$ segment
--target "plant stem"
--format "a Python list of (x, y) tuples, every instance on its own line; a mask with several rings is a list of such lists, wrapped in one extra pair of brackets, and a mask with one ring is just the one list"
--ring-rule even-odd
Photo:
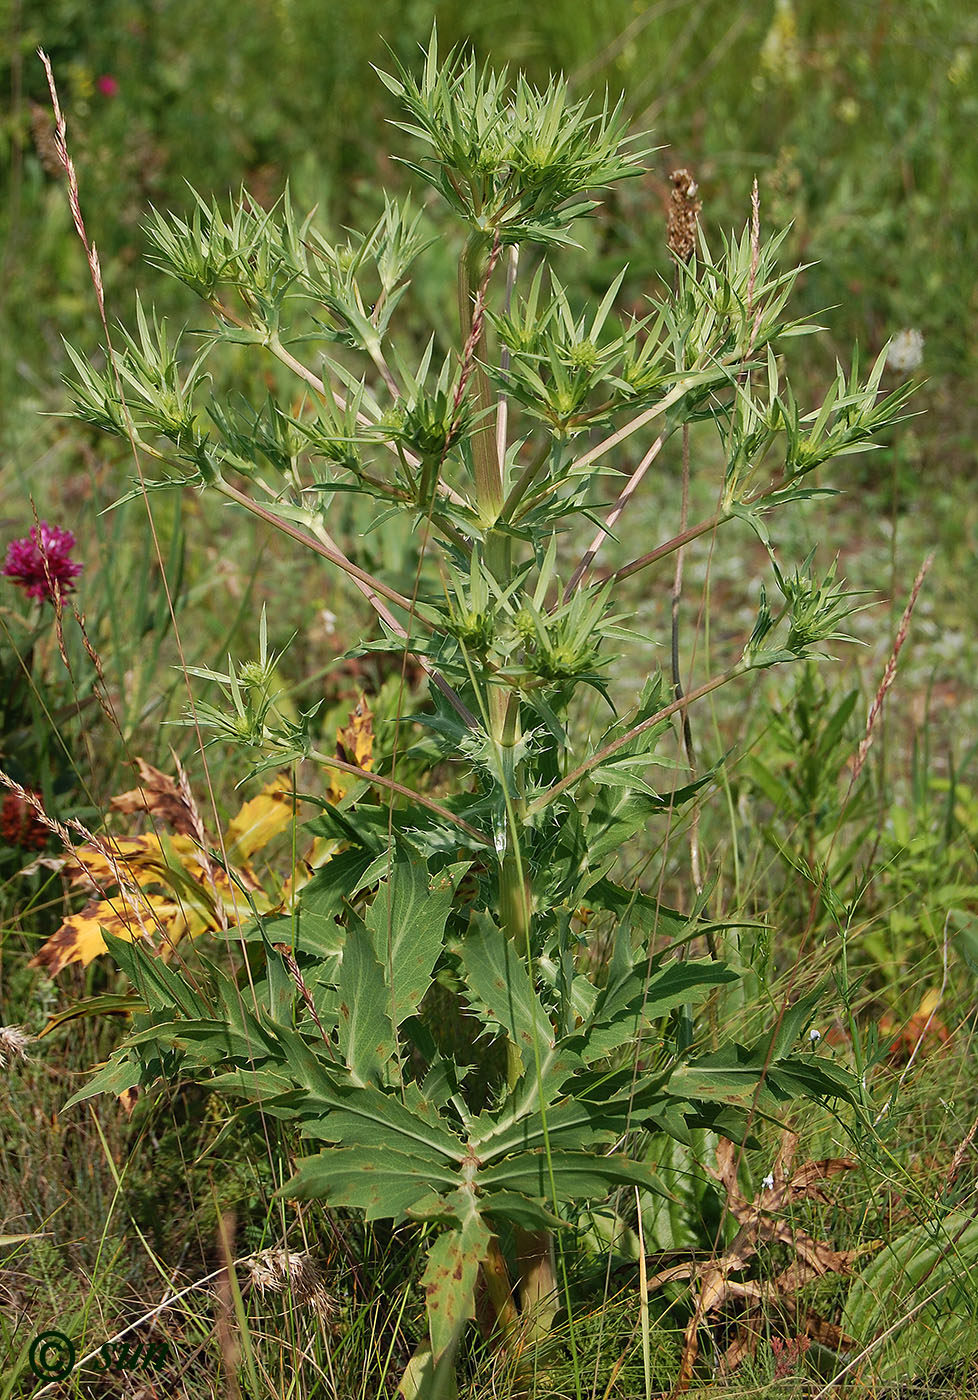
[(581, 580), (590, 568), (598, 552), (620, 517), (625, 507), (667, 439), (665, 431), (659, 435), (643, 458), (619, 496), (604, 525), (600, 530), (581, 559), (564, 591), (563, 600), (566, 604)]
[[(331, 385), (327, 387), (326, 382), (295, 357), (283, 346), (279, 338), (273, 335), (265, 339), (265, 344), (270, 353), (300, 378), (321, 398), (336, 405), (342, 413), (346, 408), (346, 399)], [(260, 330), (217, 298), (213, 298), (207, 303), (216, 316), (242, 329), (256, 331)], [(457, 505), (466, 505), (466, 500), (449, 486), (439, 483), (439, 489)], [(375, 430), (377, 424), (361, 411), (355, 420), (361, 426)], [(418, 467), (421, 461), (407, 451), (404, 456), (411, 466)]]
[(280, 531), (301, 543), (340, 568), (350, 576), (365, 595), (373, 602), (371, 595), (378, 595), (389, 600), (426, 623), (426, 619), (415, 611), (411, 601), (356, 565), (343, 554), (323, 529), (324, 540), (320, 542), (226, 481), (218, 480), (213, 483), (217, 490)]
[(594, 754), (556, 784), (526, 807), (524, 815), (527, 819), (551, 804), (554, 799), (605, 759), (639, 735), (688, 705), (693, 703), (738, 676), (746, 673), (750, 669), (739, 660), (733, 667), (703, 684), (680, 700), (676, 700)]
[(535, 458), (524, 468), (508, 494), (502, 507), (500, 518), (507, 521), (511, 519), (514, 511), (552, 453), (554, 448), (550, 441), (546, 441)]
[(732, 517), (721, 510), (713, 515), (688, 528), (648, 553), (619, 568), (611, 577), (613, 581), (617, 582), (632, 575), (677, 551), (683, 549), (685, 545), (716, 528), (726, 520)]
[[(498, 778), (504, 795), (506, 816), (505, 844), (499, 865), (499, 918), (502, 929), (528, 963), (531, 955), (531, 894), (520, 856), (518, 828), (523, 819), (523, 804), (518, 795), (514, 759), (515, 748), (520, 738), (520, 710), (518, 693), (493, 686), (489, 696), (490, 726), (499, 766)], [(504, 487), (496, 437), (487, 410), (491, 408), (490, 385), (478, 357), (484, 354), (484, 332), (473, 342), (473, 297), (485, 280), (486, 239), (474, 233), (469, 238), (459, 264), (459, 312), (463, 338), (468, 336), (467, 351), (473, 358), (472, 388), (478, 422), (471, 436), (478, 508), (483, 521), (491, 527), (504, 513)], [(546, 1335), (556, 1309), (557, 1290), (551, 1232), (515, 1230), (522, 1313), (530, 1320), (531, 1336)], [(489, 528), (485, 556), (488, 568), (505, 587), (512, 574), (512, 537)], [(508, 1045), (507, 1078), (512, 1088), (522, 1071), (521, 1058), (515, 1044)], [(518, 501), (547, 457), (543, 455), (525, 473), (510, 506)]]
[(552, 1232), (548, 1230), (532, 1231), (515, 1226), (514, 1235), (520, 1290), (520, 1308), (528, 1340), (538, 1340), (548, 1335), (559, 1304)]
[[(482, 414), (471, 432), (471, 440), (477, 500), (484, 522), (489, 524), (498, 518), (503, 502), (503, 484), (494, 428), (488, 415)], [(459, 315), (463, 341), (467, 340), (472, 328), (474, 297), (483, 280), (488, 248), (487, 240), (482, 234), (471, 233), (459, 261), (458, 284)], [(477, 413), (491, 406), (491, 393), (488, 379), (479, 359), (485, 352), (484, 329), (473, 346), (472, 390)]]
[(519, 698), (516, 692), (494, 687), (490, 694), (490, 721), (500, 769), (499, 778), (506, 801), (506, 841), (499, 868), (499, 913), (501, 926), (524, 958), (529, 955), (531, 912), (530, 893), (520, 860), (518, 827), (522, 816), (522, 804), (517, 794), (514, 766), (514, 749), (520, 737)]
[[(380, 595), (388, 598), (430, 627), (425, 618), (415, 610), (414, 604), (353, 564), (336, 546), (326, 531), (321, 529), (326, 541), (321, 542), (281, 518), (224, 480), (217, 479), (214, 484), (216, 489), (278, 529), (303, 544), (342, 569), (350, 576), (381, 618), (401, 637), (407, 639), (407, 631), (380, 599)], [(479, 728), (477, 719), (425, 656), (420, 654), (415, 658), (469, 728)]]
[(354, 776), (371, 785), (378, 786), (403, 796), (457, 826), (485, 846), (492, 846), (491, 840), (464, 820), (432, 799), (394, 780), (359, 767), (317, 750), (310, 750), (308, 756), (314, 761)]

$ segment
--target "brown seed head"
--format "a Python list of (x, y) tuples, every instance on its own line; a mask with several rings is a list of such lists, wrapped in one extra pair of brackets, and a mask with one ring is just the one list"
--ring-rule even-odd
[(697, 223), (702, 206), (701, 201), (696, 198), (698, 187), (689, 171), (684, 168), (671, 172), (670, 179), (673, 186), (670, 198), (667, 233), (667, 245), (677, 258), (685, 262), (689, 261), (695, 251)]

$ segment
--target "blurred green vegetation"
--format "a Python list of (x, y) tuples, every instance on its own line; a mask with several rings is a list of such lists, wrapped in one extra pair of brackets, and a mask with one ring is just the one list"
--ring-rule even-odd
[[(798, 315), (822, 309), (836, 347), (858, 341), (872, 351), (902, 326), (918, 327), (926, 337), (925, 372), (950, 384), (974, 372), (978, 232), (971, 205), (978, 180), (976, 46), (978, 15), (964, 0), (852, 3), (776, 0), (772, 3), (671, 0), (558, 0), (540, 7), (502, 0), (479, 5), (380, 0), (369, 6), (342, 6), (314, 0), (215, 0), (203, 7), (184, 0), (34, 0), (6, 0), (4, 22), (12, 97), (1, 120), (4, 339), (0, 362), (7, 407), (29, 383), (50, 382), (61, 357), (59, 338), (91, 318), (92, 296), (49, 145), (48, 97), (37, 45), (49, 52), (59, 84), (91, 236), (100, 248), (111, 311), (128, 318), (133, 284), (143, 275), (140, 223), (149, 205), (183, 208), (188, 179), (207, 197), (245, 184), (263, 203), (275, 198), (289, 177), (298, 207), (314, 205), (334, 228), (377, 209), (383, 190), (404, 180), (386, 156), (393, 101), (369, 68), (395, 55), (410, 63), (436, 18), (444, 45), (471, 39), (482, 54), (523, 67), (535, 81), (563, 69), (578, 91), (625, 91), (629, 116), (660, 145), (652, 174), (613, 196), (599, 217), (604, 248), (629, 256), (635, 290), (668, 268), (662, 231), (667, 172), (686, 164), (700, 182), (707, 227), (742, 225), (756, 174), (765, 224), (794, 223), (785, 258), (814, 263), (799, 285)], [(170, 287), (174, 310), (191, 305)]]

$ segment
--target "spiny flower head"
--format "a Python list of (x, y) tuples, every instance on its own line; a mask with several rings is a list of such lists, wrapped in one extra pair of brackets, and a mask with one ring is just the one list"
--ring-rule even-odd
[(76, 542), (73, 533), (42, 521), (38, 525), (32, 526), (28, 536), (9, 542), (5, 564), (1, 572), (25, 590), (28, 597), (48, 599), (54, 603), (58, 586), (63, 593), (74, 589), (74, 581), (84, 566), (69, 559)]

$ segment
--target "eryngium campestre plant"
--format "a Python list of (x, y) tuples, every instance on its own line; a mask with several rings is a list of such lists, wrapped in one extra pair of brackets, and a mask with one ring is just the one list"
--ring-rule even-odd
[[(723, 670), (681, 698), (660, 674), (573, 757), (568, 734), (584, 687), (608, 699), (608, 667), (631, 637), (616, 584), (737, 518), (770, 546), (769, 514), (805, 496), (813, 469), (864, 447), (901, 412), (908, 390), (880, 397), (885, 351), (865, 379), (842, 369), (822, 406), (803, 413), (783, 376), (783, 346), (815, 328), (785, 316), (795, 273), (776, 267), (781, 234), (762, 241), (756, 217), (714, 256), (697, 225), (692, 177), (676, 187), (686, 204), (673, 288), (655, 287), (640, 319), (616, 314), (619, 275), (595, 308), (576, 305), (553, 271), (601, 186), (639, 174), (643, 155), (615, 107), (578, 103), (558, 78), (542, 91), (456, 52), (440, 58), (433, 36), (421, 74), (382, 74), (418, 153), (404, 164), (441, 199), (465, 235), (458, 259), (459, 334), (455, 343), (414, 349), (398, 314), (432, 235), (420, 213), (390, 197), (374, 227), (335, 243), (285, 197), (267, 213), (243, 192), (228, 212), (199, 198), (189, 217), (152, 213), (147, 226), (154, 264), (198, 292), (214, 323), (194, 358), (142, 309), (108, 370), (73, 352), (75, 412), (160, 462), (163, 482), (220, 492), (343, 572), (376, 608), (383, 635), (361, 649), (411, 652), (432, 681), (414, 758), (438, 775), (438, 795), (347, 765), (358, 781), (307, 826), (336, 851), (280, 908), (245, 925), (250, 982), (197, 958), (192, 982), (135, 943), (105, 940), (147, 1002), (128, 1040), (79, 1098), (168, 1076), (196, 1076), (313, 1146), (282, 1191), (424, 1226), (429, 1332), (401, 1379), (405, 1396), (452, 1395), (456, 1352), (482, 1272), (502, 1345), (545, 1333), (557, 1306), (552, 1237), (573, 1227), (575, 1204), (627, 1184), (657, 1190), (656, 1156), (636, 1133), (684, 1137), (698, 1124), (743, 1141), (750, 1115), (799, 1095), (848, 1097), (850, 1078), (803, 1042), (819, 989), (783, 1010), (772, 1029), (747, 1046), (723, 1039), (706, 1055), (689, 1049), (693, 1007), (738, 975), (718, 960), (682, 955), (710, 926), (702, 897), (684, 918), (615, 878), (622, 845), (688, 800), (703, 780), (672, 790), (654, 776), (674, 714), (755, 669), (807, 656), (835, 636), (849, 605), (830, 572), (774, 567), (778, 609), (763, 596), (757, 624)], [(593, 583), (593, 562), (664, 445), (693, 418), (715, 422), (727, 461), (717, 511)], [(247, 747), (256, 770), (298, 757), (327, 768), (339, 761), (317, 747), (313, 713), (286, 725), (249, 669), (233, 665), (220, 679), (226, 704), (203, 713), (220, 734)], [(351, 490), (409, 519), (418, 533), (419, 580), (411, 598), (346, 555), (329, 532), (337, 492)], [(257, 405), (214, 396), (207, 367), (228, 343), (277, 360), (296, 382)], [(576, 567), (561, 568), (596, 479), (622, 464), (630, 438), (645, 455)], [(584, 905), (601, 926), (607, 956), (585, 958)]]

